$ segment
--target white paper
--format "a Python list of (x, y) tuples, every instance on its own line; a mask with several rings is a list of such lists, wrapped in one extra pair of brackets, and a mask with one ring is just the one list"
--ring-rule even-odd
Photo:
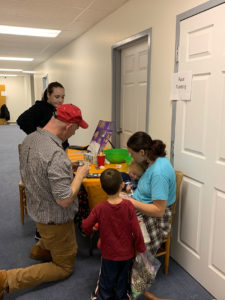
[(6, 91), (1, 91), (1, 96), (6, 96)]
[(186, 71), (188, 72), (183, 72), (173, 73), (171, 83), (171, 91), (170, 100), (191, 100), (191, 94), (192, 76), (192, 72), (190, 71)]

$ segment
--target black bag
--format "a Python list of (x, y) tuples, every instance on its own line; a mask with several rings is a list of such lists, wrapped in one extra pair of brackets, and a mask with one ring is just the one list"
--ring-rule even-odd
[(10, 114), (8, 109), (6, 105), (4, 103), (1, 107), (0, 114), (0, 118), (5, 118), (7, 122), (9, 119), (10, 121)]

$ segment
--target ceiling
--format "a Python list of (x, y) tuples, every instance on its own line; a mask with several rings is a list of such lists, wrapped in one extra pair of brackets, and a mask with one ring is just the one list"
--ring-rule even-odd
[(0, 25), (41, 28), (46, 29), (62, 30), (62, 32), (55, 38), (34, 37), (11, 35), (0, 34), (0, 57), (26, 57), (35, 59), (31, 62), (0, 61), (0, 68), (8, 68), (28, 70), (32, 70), (57, 52), (89, 29), (98, 22), (123, 5), (127, 0), (0, 0), (0, 6), (1, 12)]

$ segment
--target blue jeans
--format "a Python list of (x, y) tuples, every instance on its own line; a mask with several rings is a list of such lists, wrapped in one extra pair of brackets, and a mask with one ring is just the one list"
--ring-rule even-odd
[(98, 300), (126, 300), (130, 299), (130, 298), (127, 292), (130, 291), (130, 287), (131, 271), (133, 262), (133, 258), (128, 260), (122, 261), (117, 261), (107, 260), (102, 258), (101, 268), (100, 272), (100, 276), (98, 286), (96, 291), (98, 295), (96, 295)]

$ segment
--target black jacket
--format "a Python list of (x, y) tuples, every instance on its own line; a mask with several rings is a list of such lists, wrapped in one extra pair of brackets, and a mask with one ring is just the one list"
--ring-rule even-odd
[[(34, 105), (27, 110), (18, 117), (17, 122), (17, 123), (22, 130), (27, 134), (29, 134), (35, 131), (36, 131), (37, 127), (39, 127), (43, 128), (49, 121), (53, 115), (53, 113), (56, 109), (52, 105), (45, 101), (39, 100), (37, 100)], [(66, 149), (69, 145), (68, 141), (66, 141), (62, 144), (64, 149)]]
[(10, 121), (10, 114), (8, 109), (6, 105), (4, 103), (1, 107), (0, 112), (0, 118), (5, 118), (7, 122), (9, 119)]

